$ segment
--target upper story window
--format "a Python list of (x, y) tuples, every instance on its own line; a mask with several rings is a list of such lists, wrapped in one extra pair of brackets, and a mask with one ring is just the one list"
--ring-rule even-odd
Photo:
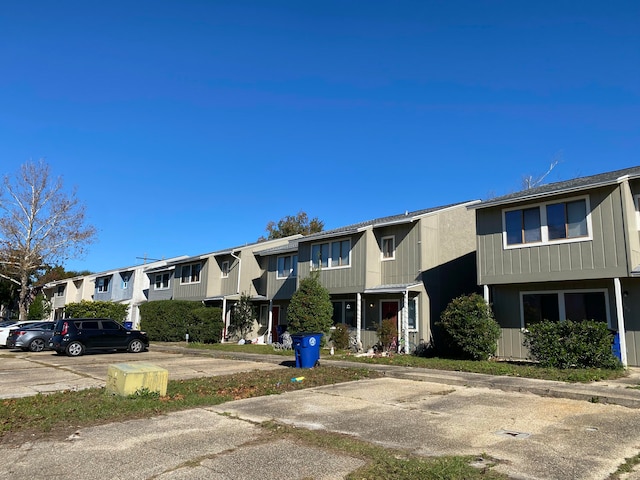
[(124, 290), (128, 288), (129, 286), (130, 281), (131, 277), (131, 273), (129, 272), (128, 272), (124, 274), (121, 274), (122, 281), (121, 288)]
[(387, 237), (382, 237), (381, 241), (382, 255), (382, 260), (391, 260), (395, 259), (395, 236), (385, 236)]
[(311, 249), (312, 259), (312, 268), (316, 269), (321, 268), (340, 268), (350, 266), (350, 262), (351, 240), (341, 240), (339, 241), (329, 242), (312, 245)]
[(228, 261), (223, 261), (221, 265), (221, 274), (222, 278), (226, 278), (229, 276), (230, 266), (230, 262)]
[(636, 195), (634, 196), (634, 200), (636, 215), (636, 221), (637, 229), (640, 230), (640, 195)]
[(181, 275), (181, 284), (199, 283), (200, 281), (201, 263), (193, 263), (195, 264), (184, 265), (182, 266)]
[(58, 285), (57, 288), (56, 292), (56, 296), (63, 296), (64, 294), (65, 289), (65, 285)]
[(589, 203), (587, 197), (573, 199), (561, 202), (550, 202), (526, 208), (507, 210), (503, 212), (504, 238), (504, 248), (511, 248), (524, 245), (563, 242), (581, 240), (590, 237), (590, 226)]
[(277, 278), (287, 278), (290, 276), (295, 277), (297, 276), (298, 256), (296, 255), (290, 255), (286, 256), (282, 256), (277, 258)]
[(155, 290), (161, 290), (168, 289), (170, 285), (170, 273), (161, 273), (155, 275), (155, 279), (154, 286)]
[(101, 293), (108, 292), (109, 289), (110, 277), (102, 277), (97, 280), (97, 291)]

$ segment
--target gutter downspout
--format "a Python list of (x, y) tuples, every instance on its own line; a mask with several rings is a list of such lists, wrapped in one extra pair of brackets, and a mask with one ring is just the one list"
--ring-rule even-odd
[(241, 270), (241, 258), (238, 256), (233, 253), (235, 252), (230, 252), (231, 256), (237, 260), (238, 260), (237, 285), (237, 289), (236, 293), (240, 295), (240, 290)]

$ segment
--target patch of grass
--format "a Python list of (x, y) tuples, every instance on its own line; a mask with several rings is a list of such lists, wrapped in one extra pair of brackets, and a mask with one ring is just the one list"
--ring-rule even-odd
[[(420, 457), (398, 450), (388, 449), (351, 437), (323, 431), (300, 429), (272, 422), (268, 422), (262, 425), (281, 436), (288, 436), (292, 438), (298, 443), (303, 443), (323, 449), (360, 458), (365, 461), (366, 465), (346, 476), (348, 480), (388, 479), (393, 480), (456, 480), (460, 479), (477, 480), (481, 479), (504, 480), (507, 476), (490, 470), (496, 464), (494, 460), (482, 455), (477, 457), (471, 456), (448, 456), (429, 458)], [(480, 456), (482, 467), (479, 468), (471, 465), (477, 461)]]
[(616, 480), (620, 479), (622, 474), (627, 474), (633, 471), (635, 467), (640, 464), (640, 454), (625, 459), (625, 463), (620, 466), (614, 473), (609, 476), (609, 480)]
[[(438, 370), (478, 373), (501, 376), (511, 376), (578, 383), (608, 380), (624, 377), (628, 374), (622, 369), (609, 369), (587, 368), (562, 369), (547, 367), (543, 367), (531, 362), (525, 362), (493, 360), (482, 361), (450, 359), (434, 357), (428, 358), (411, 355), (395, 355), (387, 357), (358, 357), (347, 352), (339, 351), (332, 357), (326, 349), (321, 351), (321, 358), (351, 361), (355, 363), (375, 364), (405, 366)], [(278, 351), (269, 345), (238, 345), (233, 342), (223, 344), (189, 344), (190, 348), (204, 349), (213, 351), (228, 352), (239, 352), (261, 354), (275, 354), (294, 358), (293, 350), (283, 351)]]
[(411, 355), (396, 355), (388, 357), (358, 357), (351, 355), (342, 355), (335, 358), (368, 364), (378, 364), (406, 366), (439, 370), (468, 372), (504, 376), (511, 376), (570, 382), (588, 382), (614, 379), (623, 377), (627, 375), (623, 369), (562, 369), (542, 367), (533, 363), (500, 361), (493, 360), (481, 361), (418, 357)]
[[(163, 397), (142, 391), (137, 395), (126, 397), (108, 394), (103, 387), (78, 391), (68, 391), (22, 398), (0, 400), (0, 441), (9, 434), (24, 432), (37, 436), (47, 432), (65, 431), (72, 428), (152, 416), (195, 407), (215, 405), (228, 401), (258, 396), (275, 394), (319, 386), (369, 378), (380, 377), (379, 373), (362, 368), (343, 368), (323, 366), (312, 369), (301, 370), (291, 369), (282, 369), (266, 371), (253, 371), (240, 374), (175, 381), (168, 381), (167, 395)], [(305, 376), (303, 382), (291, 382), (291, 377)]]

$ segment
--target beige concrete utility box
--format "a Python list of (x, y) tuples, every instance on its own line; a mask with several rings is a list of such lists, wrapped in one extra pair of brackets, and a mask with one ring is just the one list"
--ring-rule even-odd
[(128, 396), (145, 389), (151, 392), (157, 392), (162, 396), (166, 395), (168, 379), (168, 370), (162, 368), (148, 363), (123, 363), (119, 364), (109, 365), (106, 386), (107, 392), (124, 396)]

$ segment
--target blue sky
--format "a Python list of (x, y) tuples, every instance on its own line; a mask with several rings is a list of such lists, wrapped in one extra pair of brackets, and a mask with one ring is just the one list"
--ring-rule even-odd
[(314, 1), (190, 1), (29, 2), (5, 4), (0, 11), (0, 174), (13, 174), (26, 160), (44, 157), (69, 188), (75, 186), (99, 235), (85, 257), (67, 262), (67, 269), (101, 271), (139, 263), (138, 257), (165, 258), (183, 254), (194, 255), (252, 242), (265, 233), (266, 223), (302, 210), (324, 221), (327, 229), (402, 212), (519, 191), (524, 174), (541, 175), (556, 158), (560, 161), (547, 180), (556, 181), (640, 164), (640, 1)]

